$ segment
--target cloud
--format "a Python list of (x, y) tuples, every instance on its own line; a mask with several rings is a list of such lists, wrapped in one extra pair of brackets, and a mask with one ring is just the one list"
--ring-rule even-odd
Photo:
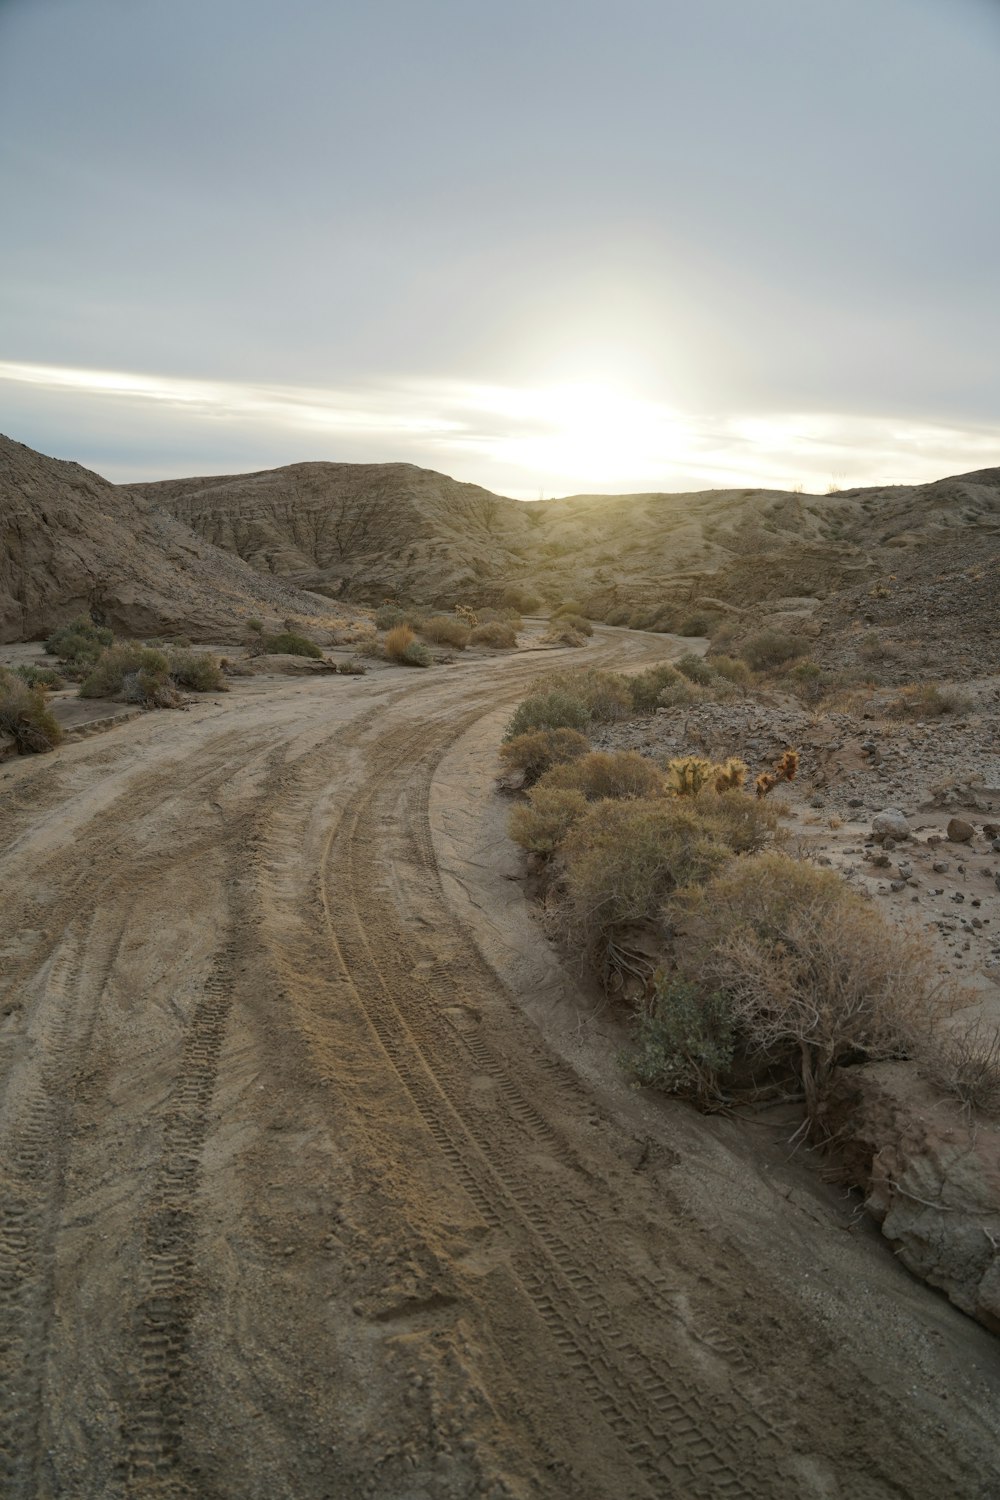
[(0, 361), (0, 376), (24, 425), (12, 434), (39, 446), (82, 444), (73, 454), (119, 482), (200, 472), (230, 472), (311, 459), (413, 462), (523, 497), (582, 491), (673, 490), (713, 487), (789, 487), (919, 482), (1000, 462), (1000, 426), (940, 424), (851, 413), (760, 411), (740, 414), (684, 411), (599, 381), (517, 386), (468, 381), (412, 379), (369, 381), (347, 388), (211, 380)]

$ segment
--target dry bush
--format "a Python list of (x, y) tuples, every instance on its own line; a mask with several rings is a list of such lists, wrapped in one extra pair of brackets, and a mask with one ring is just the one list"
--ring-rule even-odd
[(391, 601), (387, 601), (374, 611), (374, 623), (379, 630), (385, 631), (390, 630), (399, 625), (405, 624), (413, 628), (419, 626), (423, 618), (423, 612), (411, 606), (407, 607)]
[(565, 868), (565, 899), (558, 912), (568, 937), (590, 952), (599, 965), (605, 983), (636, 966), (628, 929), (659, 924), (666, 901), (677, 888), (706, 881), (731, 857), (719, 825), (686, 800), (655, 798), (597, 802), (571, 827), (560, 848)]
[(514, 625), (507, 621), (497, 620), (480, 623), (471, 633), (471, 644), (478, 646), (483, 646), (495, 649), (510, 649), (516, 646), (516, 630)]
[(664, 795), (665, 789), (664, 777), (653, 761), (634, 751), (609, 752), (591, 751), (583, 756), (553, 767), (544, 774), (539, 784), (539, 788), (579, 789), (590, 803), (602, 799), (651, 798)]
[(638, 713), (653, 713), (660, 704), (660, 698), (665, 689), (672, 688), (685, 693), (690, 691), (689, 685), (672, 664), (662, 663), (625, 679), (634, 710)]
[(776, 630), (766, 630), (751, 637), (743, 644), (740, 654), (755, 671), (767, 671), (808, 653), (808, 642), (798, 636)]
[(559, 690), (569, 692), (584, 702), (591, 718), (596, 722), (616, 722), (628, 717), (631, 711), (630, 679), (621, 674), (594, 668), (579, 668), (544, 674), (536, 686), (537, 690)]
[(993, 1116), (1000, 1115), (1000, 1028), (978, 1021), (971, 1025), (955, 1029), (935, 1038), (933, 1048), (925, 1048), (920, 1060), (921, 1070), (931, 1083), (959, 1101), (967, 1111)]
[(570, 626), (558, 621), (553, 624), (541, 638), (541, 644), (574, 647), (584, 647), (588, 638)]
[(538, 730), (519, 735), (501, 745), (499, 755), (506, 770), (523, 772), (524, 786), (529, 786), (553, 766), (571, 761), (587, 754), (590, 747), (586, 736), (571, 728), (564, 728)]
[(368, 669), (364, 663), (351, 660), (343, 660), (337, 664), (337, 672), (342, 675), (347, 675), (356, 676), (365, 675)]
[(847, 1063), (906, 1056), (925, 1042), (958, 1001), (954, 991), (937, 979), (931, 947), (924, 934), (892, 926), (837, 875), (773, 851), (736, 860), (701, 888), (688, 892), (683, 904), (690, 920), (680, 966), (688, 979), (727, 995), (741, 1040), (751, 1060), (763, 1071), (784, 1065), (800, 1079), (810, 1124), (816, 1128), (833, 1070)]
[(555, 620), (560, 617), (572, 616), (585, 618), (585, 611), (583, 605), (577, 600), (566, 600), (561, 603), (551, 612), (550, 619)]
[(579, 790), (559, 788), (542, 789), (536, 786), (529, 802), (519, 805), (512, 811), (509, 823), (509, 832), (512, 839), (529, 852), (548, 857), (559, 848), (573, 824), (586, 812), (589, 803)]
[(44, 644), (44, 649), (47, 654), (55, 656), (73, 666), (83, 666), (95, 662), (104, 650), (113, 644), (113, 632), (109, 629), (94, 625), (90, 619), (82, 616), (70, 624), (58, 628), (49, 635)]
[(115, 697), (123, 694), (126, 677), (143, 673), (145, 683), (151, 686), (155, 681), (165, 687), (169, 680), (169, 667), (166, 655), (158, 650), (131, 642), (116, 644), (105, 651), (80, 686), (79, 693), (83, 698)]
[(414, 631), (410, 625), (404, 622), (394, 625), (387, 630), (382, 643), (382, 648), (387, 659), (399, 662), (403, 661), (405, 652), (415, 641)]
[(676, 661), (675, 665), (678, 672), (690, 681), (702, 686), (708, 686), (715, 680), (715, 674), (711, 666), (707, 664), (704, 658), (693, 653), (687, 653)]
[(420, 634), (426, 639), (439, 646), (448, 646), (458, 650), (464, 650), (469, 643), (470, 637), (470, 628), (468, 624), (454, 616), (439, 614), (430, 616), (419, 625)]
[(593, 626), (589, 619), (578, 613), (560, 611), (558, 615), (554, 617), (552, 623), (557, 624), (561, 628), (568, 628), (588, 637), (593, 636)]
[(57, 689), (65, 686), (65, 679), (56, 669), (41, 667), (34, 664), (22, 664), (13, 669), (15, 674), (31, 688)]
[(751, 678), (750, 670), (747, 663), (741, 659), (723, 653), (717, 654), (711, 653), (706, 659), (715, 674), (736, 686), (743, 687), (749, 685)]
[(196, 692), (228, 691), (218, 658), (209, 653), (180, 650), (173, 650), (168, 653), (168, 667), (171, 678), (180, 686)]
[(885, 707), (886, 714), (892, 717), (921, 719), (968, 713), (972, 706), (972, 700), (958, 689), (935, 683), (924, 683), (904, 688), (900, 694)]
[(540, 597), (529, 589), (515, 585), (508, 585), (501, 592), (501, 602), (519, 614), (536, 615), (542, 606), (542, 601)]
[(702, 791), (697, 798), (697, 806), (718, 825), (728, 846), (737, 854), (757, 853), (778, 837), (780, 818), (784, 807), (752, 797), (737, 789), (710, 787)]
[(540, 729), (544, 730), (566, 728), (582, 731), (590, 721), (590, 711), (583, 698), (563, 688), (555, 687), (536, 691), (518, 705), (504, 735), (505, 742), (509, 742), (522, 735)]
[(52, 749), (63, 739), (62, 731), (47, 704), (43, 690), (32, 686), (0, 667), (0, 733), (13, 737), (18, 754), (43, 753)]

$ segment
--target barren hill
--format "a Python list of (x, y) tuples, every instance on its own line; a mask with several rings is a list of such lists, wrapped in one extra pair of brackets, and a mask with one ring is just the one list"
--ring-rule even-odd
[(148, 635), (183, 632), (197, 639), (217, 635), (248, 614), (315, 616), (317, 603), (285, 583), (263, 578), (244, 563), (212, 546), (140, 495), (112, 484), (78, 464), (47, 457), (0, 434), (0, 642), (36, 636), (81, 613), (90, 613), (123, 634)]
[(853, 489), (822, 495), (746, 489), (677, 494), (580, 495), (539, 503), (518, 502), (413, 466), (310, 463), (249, 475), (175, 480), (135, 487), (206, 537), (267, 571), (331, 595), (375, 602), (388, 595), (441, 605), (490, 600), (504, 584), (519, 584), (549, 601), (577, 598), (595, 618), (650, 628), (675, 628), (722, 610), (741, 620), (782, 624), (827, 636), (837, 627), (876, 624), (912, 643), (930, 635), (948, 653), (942, 622), (954, 618), (976, 637), (982, 653), (1000, 642), (1000, 467), (917, 485)]

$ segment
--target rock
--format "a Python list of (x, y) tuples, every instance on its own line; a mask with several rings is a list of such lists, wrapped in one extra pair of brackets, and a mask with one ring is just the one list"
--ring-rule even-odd
[(915, 1274), (944, 1291), (954, 1304), (995, 1332), (1000, 1332), (1000, 1124), (975, 1115), (971, 1121), (920, 1077), (912, 1064), (893, 1062), (843, 1069), (836, 1080), (831, 1098), (830, 1127), (844, 1132), (838, 1152), (847, 1176), (867, 1193), (866, 1204), (905, 1265)]
[(876, 839), (883, 840), (888, 837), (896, 841), (902, 841), (911, 837), (911, 830), (903, 814), (897, 809), (887, 808), (877, 814), (873, 820), (872, 827), (873, 834)]
[(972, 825), (965, 820), (954, 816), (949, 821), (946, 831), (948, 840), (955, 843), (963, 843), (973, 839), (975, 831)]
[(898, 865), (898, 871), (899, 875), (904, 881), (911, 878), (913, 871), (911, 865), (901, 861)]
[(944, 861), (938, 860), (933, 863), (932, 868), (933, 872), (940, 874), (947, 873), (950, 867), (948, 863)]

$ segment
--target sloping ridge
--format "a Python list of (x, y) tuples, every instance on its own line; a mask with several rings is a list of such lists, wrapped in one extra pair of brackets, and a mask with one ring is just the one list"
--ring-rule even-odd
[(0, 642), (35, 637), (84, 612), (124, 634), (140, 636), (183, 632), (198, 640), (216, 636), (250, 614), (314, 616), (317, 604), (283, 582), (267, 579), (230, 554), (211, 545), (140, 495), (112, 484), (78, 464), (51, 458), (0, 434)]

